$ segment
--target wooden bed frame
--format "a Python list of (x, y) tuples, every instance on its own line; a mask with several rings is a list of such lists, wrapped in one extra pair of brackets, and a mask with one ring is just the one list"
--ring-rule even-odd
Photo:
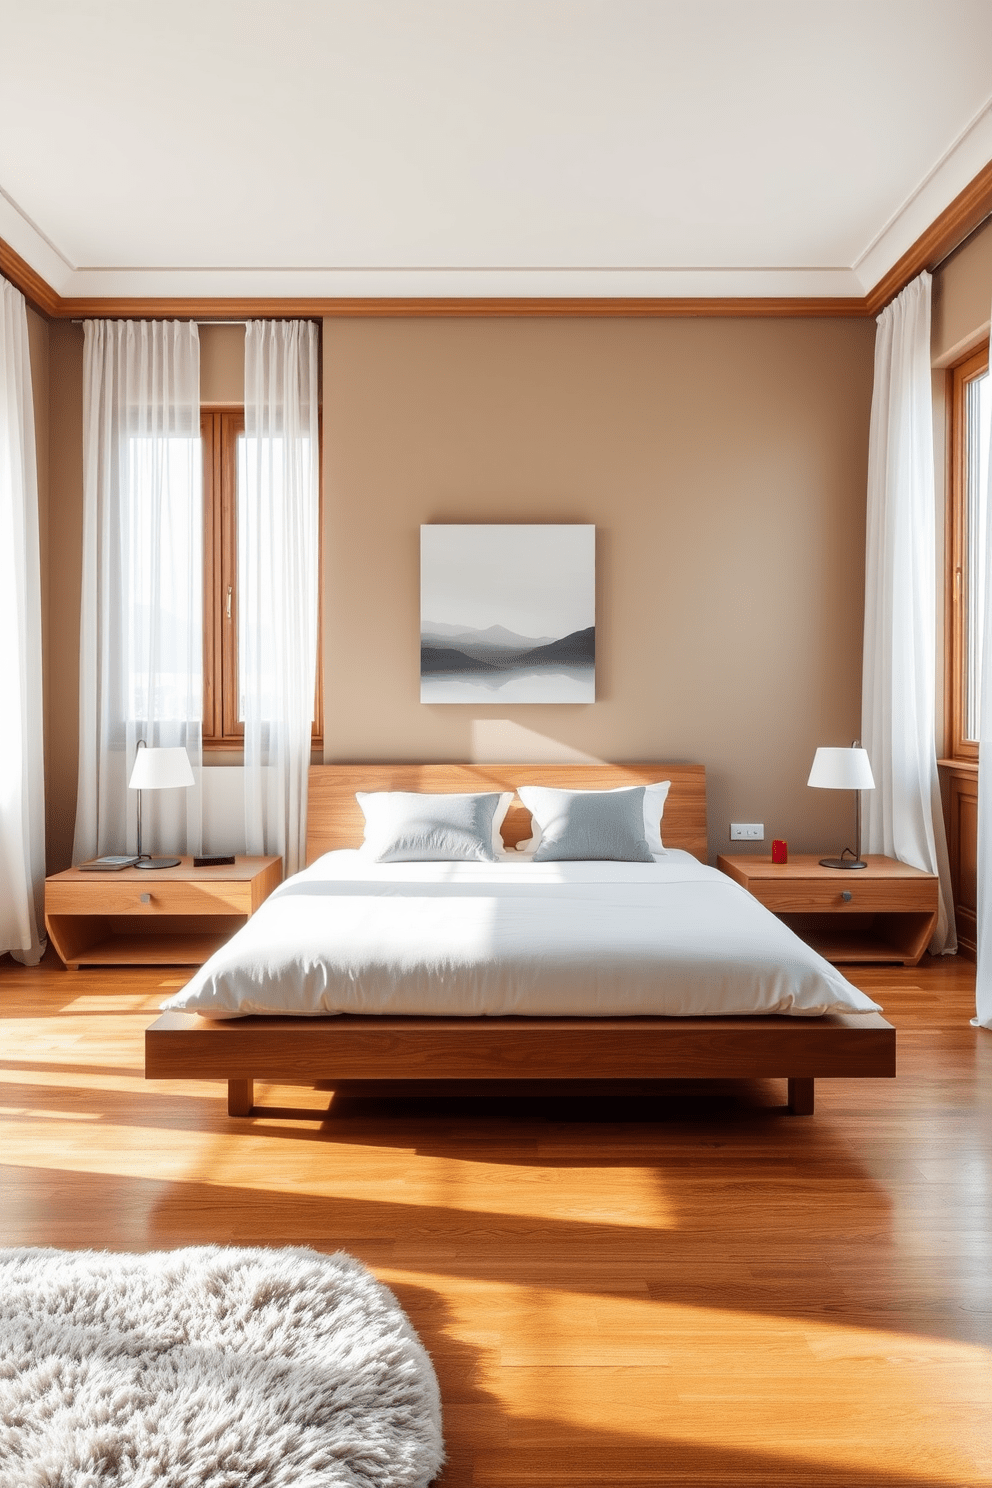
[[(815, 1078), (895, 1076), (895, 1029), (878, 1014), (833, 1014), (810, 1020), (778, 1016), (677, 1018), (413, 1017), (340, 1015), (322, 1018), (253, 1017), (216, 1021), (186, 1013), (164, 1013), (145, 1033), (145, 1078), (227, 1080), (231, 1116), (252, 1114), (254, 1082), (329, 1086), (353, 1081), (527, 1081), (732, 1078), (782, 1078), (788, 1080), (788, 1106), (793, 1115), (813, 1113)], [(332, 849), (359, 845), (364, 821), (354, 793), (359, 790), (469, 791), (514, 789), (523, 783), (601, 789), (671, 779), (664, 815), (663, 841), (707, 860), (705, 772), (702, 765), (631, 764), (587, 765), (370, 765), (313, 765), (309, 774), (308, 863)], [(508, 846), (529, 834), (529, 813), (515, 800), (503, 826)]]

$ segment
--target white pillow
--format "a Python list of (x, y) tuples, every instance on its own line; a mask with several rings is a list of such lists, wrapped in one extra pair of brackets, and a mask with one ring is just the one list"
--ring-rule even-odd
[(513, 792), (459, 793), (432, 794), (411, 792), (356, 792), (356, 796), (366, 820), (362, 856), (377, 862), (431, 861), (495, 861), (506, 853), (500, 829), (513, 798)]
[[(664, 781), (644, 786), (644, 828), (646, 841), (653, 856), (665, 855), (667, 851), (663, 844), (661, 836), (661, 823), (665, 804), (670, 788), (671, 781)], [(533, 835), (517, 843), (517, 852), (535, 852), (540, 845), (541, 839), (541, 828), (536, 819), (532, 816)], [(630, 787), (616, 787), (617, 791)]]
[(518, 793), (542, 831), (541, 842), (534, 855), (534, 861), (599, 861), (652, 862), (653, 858), (644, 834), (643, 785), (612, 790), (570, 790), (522, 785)]

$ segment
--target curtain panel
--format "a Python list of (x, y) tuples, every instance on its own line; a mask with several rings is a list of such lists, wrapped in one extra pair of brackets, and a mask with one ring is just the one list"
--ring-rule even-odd
[(244, 723), (245, 818), (248, 853), (281, 855), (287, 876), (305, 866), (307, 787), (316, 679), (319, 510), (318, 331), (311, 322), (253, 321), (247, 325), (245, 352), (245, 433), (238, 485), (238, 587), (240, 707)]
[(862, 736), (875, 776), (876, 790), (864, 793), (867, 851), (887, 855), (940, 877), (938, 924), (930, 948), (932, 953), (953, 952), (957, 945), (935, 745), (936, 602), (935, 597), (935, 508), (930, 349), (930, 275), (923, 272), (878, 316), (869, 445)]
[(154, 747), (185, 747), (198, 784), (192, 789), (144, 792), (144, 848), (176, 855), (201, 851), (200, 768), (202, 764), (203, 572), (202, 456), (199, 423), (199, 344), (196, 323), (85, 321), (84, 330), (83, 435), (84, 481), (79, 768), (73, 862), (104, 854), (136, 851), (137, 794), (127, 788), (139, 738)]
[(35, 965), (44, 950), (45, 808), (43, 762), (43, 713), (39, 529), (35, 433), (26, 304), (23, 295), (5, 280), (0, 278), (0, 639), (0, 691), (6, 712), (0, 735), (0, 955), (8, 951), (19, 961)]

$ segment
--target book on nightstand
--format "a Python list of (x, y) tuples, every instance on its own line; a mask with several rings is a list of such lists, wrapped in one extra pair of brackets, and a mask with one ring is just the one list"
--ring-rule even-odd
[(137, 855), (130, 856), (124, 855), (110, 855), (101, 857), (81, 863), (77, 867), (82, 871), (118, 871), (138, 863)]

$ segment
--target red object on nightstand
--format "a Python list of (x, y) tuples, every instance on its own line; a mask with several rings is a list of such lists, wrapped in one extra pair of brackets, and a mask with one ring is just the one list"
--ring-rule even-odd
[(780, 864), (785, 864), (788, 860), (788, 846), (786, 840), (775, 839), (772, 843), (771, 859), (773, 863)]

